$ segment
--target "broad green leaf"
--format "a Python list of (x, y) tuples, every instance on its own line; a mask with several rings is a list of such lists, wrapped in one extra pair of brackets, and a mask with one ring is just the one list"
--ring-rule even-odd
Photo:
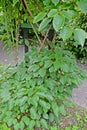
[(63, 16), (57, 15), (53, 18), (53, 26), (56, 32), (57, 31), (58, 31), (63, 27), (64, 23), (65, 20)]
[(60, 69), (61, 68), (61, 64), (59, 60), (57, 60), (54, 62), (54, 66), (55, 70)]
[(10, 92), (6, 89), (4, 89), (1, 94), (1, 96), (3, 100), (3, 101), (7, 101), (10, 100)]
[(42, 100), (40, 100), (39, 103), (43, 108), (47, 106), (46, 102)]
[(66, 115), (66, 111), (64, 107), (65, 106), (60, 106), (59, 108), (59, 112), (63, 115), (65, 116)]
[(30, 122), (28, 126), (29, 130), (33, 130), (35, 125), (35, 121), (34, 120), (30, 120)]
[(31, 100), (31, 104), (36, 107), (38, 106), (39, 96), (36, 95), (32, 97)]
[(39, 30), (40, 31), (46, 28), (44, 27), (48, 27), (47, 26), (51, 21), (52, 20), (48, 18), (44, 18), (42, 22), (40, 23)]
[(54, 120), (54, 115), (55, 114), (51, 113), (50, 112), (49, 117), (50, 122), (53, 122)]
[(52, 0), (52, 3), (56, 6), (59, 2), (59, 0)]
[(45, 60), (44, 66), (45, 68), (49, 68), (52, 64), (51, 60), (47, 60), (46, 62)]
[(21, 130), (24, 129), (25, 126), (23, 121), (21, 120), (19, 124), (19, 127)]
[(49, 5), (51, 0), (43, 0), (43, 4), (47, 6), (48, 5)]
[(35, 17), (33, 23), (36, 23), (40, 21), (46, 16), (46, 12), (41, 12), (36, 16)]
[(10, 128), (12, 126), (13, 122), (13, 121), (10, 117), (7, 122), (7, 124)]
[(16, 123), (14, 126), (14, 128), (15, 130), (19, 130), (19, 123)]
[(25, 116), (24, 116), (23, 115), (22, 120), (28, 127), (29, 124), (29, 120), (30, 122), (29, 117)]
[(81, 45), (83, 48), (85, 40), (86, 39), (86, 35), (87, 35), (85, 31), (81, 29), (75, 29), (74, 33), (74, 37), (75, 41), (79, 44), (77, 45)]
[(49, 68), (49, 72), (52, 73), (50, 72), (54, 72), (54, 67), (53, 66)]
[(37, 111), (36, 113), (37, 109), (34, 107), (33, 106), (30, 110), (30, 115), (32, 119), (37, 119)]
[(25, 96), (21, 98), (20, 103), (21, 106), (25, 104), (26, 101), (27, 103), (28, 98), (29, 97)]
[(59, 109), (57, 103), (56, 102), (52, 102), (52, 108), (55, 115), (56, 116), (58, 117), (59, 113)]
[(50, 101), (53, 101), (53, 97), (52, 94), (46, 94), (46, 98)]
[(50, 104), (48, 103), (45, 102), (47, 101), (41, 100), (40, 99), (39, 103), (43, 109), (43, 110), (46, 114), (47, 112), (50, 108)]
[(48, 119), (48, 114), (46, 113), (44, 113), (43, 116), (44, 119)]
[(39, 127), (41, 126), (39, 125), (41, 125), (39, 120), (36, 121), (36, 126)]
[(38, 70), (39, 68), (40, 67), (36, 64), (32, 64), (34, 65), (29, 65), (31, 66), (27, 69), (31, 72), (32, 70), (34, 72)]
[(79, 2), (78, 3), (81, 9), (84, 13), (87, 13), (87, 0), (82, 0)]
[(65, 84), (67, 83), (67, 76), (62, 76), (60, 79), (60, 83), (64, 85)]
[(64, 85), (63, 87), (62, 85), (58, 87), (58, 91), (61, 93), (65, 92), (64, 91)]
[(53, 90), (55, 86), (56, 83), (53, 79), (49, 78), (51, 79), (47, 79), (45, 82), (45, 86), (50, 89)]
[(25, 40), (25, 45), (28, 46), (29, 46), (29, 42), (26, 38)]
[(72, 35), (72, 29), (69, 27), (64, 27), (60, 32), (60, 37), (64, 40), (65, 40), (69, 39)]
[(39, 73), (40, 76), (43, 77), (46, 75), (46, 69), (45, 68), (41, 68), (38, 73)]
[(53, 16), (57, 15), (58, 12), (57, 9), (51, 9), (49, 13), (48, 12), (48, 17), (55, 17)]
[(73, 107), (73, 103), (69, 101), (64, 101), (64, 105), (66, 105), (68, 107)]
[(47, 121), (43, 119), (41, 119), (40, 121), (41, 125), (45, 128), (48, 129)]
[(70, 66), (68, 64), (64, 63), (62, 63), (61, 66), (62, 71), (65, 72), (69, 72), (70, 68)]
[(78, 15), (77, 12), (76, 12), (73, 10), (66, 10), (68, 11), (63, 11), (63, 13), (64, 17), (65, 17), (70, 20), (74, 18)]
[(22, 26), (20, 27), (25, 28), (29, 28), (29, 29), (33, 27), (28, 23), (24, 23), (20, 25)]

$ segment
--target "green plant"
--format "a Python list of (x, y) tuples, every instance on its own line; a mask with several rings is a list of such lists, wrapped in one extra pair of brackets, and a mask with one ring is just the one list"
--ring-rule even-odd
[(0, 113), (0, 118), (3, 122), (7, 123), (9, 127), (14, 127), (15, 130), (20, 130), (18, 129), (24, 130), (24, 129), (28, 130), (32, 130), (36, 128), (40, 128), (49, 129), (49, 124), (55, 123), (53, 122), (59, 123), (60, 119), (60, 115), (66, 115), (65, 105), (70, 105), (66, 99), (66, 98), (71, 96), (73, 88), (78, 86), (79, 83), (80, 85), (83, 78), (84, 80), (84, 73), (79, 68), (76, 64), (76, 62), (74, 56), (68, 51), (66, 51), (58, 47), (58, 45), (54, 46), (52, 44), (52, 48), (53, 49), (49, 50), (46, 48), (42, 49), (39, 53), (37, 48), (33, 48), (29, 54), (27, 54), (29, 57), (29, 61), (26, 66), (26, 63), (22, 63), (16, 67), (10, 68), (7, 69), (8, 73), (6, 72), (4, 76), (1, 72), (0, 81), (0, 94), (1, 102), (0, 109), (1, 115)]
[(0, 122), (0, 130), (11, 130), (11, 129), (7, 127), (7, 125)]

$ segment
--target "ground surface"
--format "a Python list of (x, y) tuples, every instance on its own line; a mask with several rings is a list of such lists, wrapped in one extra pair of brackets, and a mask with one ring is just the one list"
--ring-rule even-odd
[[(10, 64), (14, 65), (17, 64), (17, 59), (19, 62), (23, 60), (24, 56), (24, 46), (19, 46), (18, 59), (17, 58), (15, 55), (17, 55), (15, 52), (15, 50), (18, 50), (15, 48), (11, 48), (10, 55), (8, 53), (6, 49), (3, 49), (3, 45), (0, 41), (0, 64)], [(81, 86), (82, 87), (76, 88), (74, 89), (72, 95), (72, 99), (74, 102), (82, 107), (86, 108), (87, 110), (87, 80), (85, 80)], [(87, 70), (87, 66), (81, 65), (80, 65), (82, 69)]]

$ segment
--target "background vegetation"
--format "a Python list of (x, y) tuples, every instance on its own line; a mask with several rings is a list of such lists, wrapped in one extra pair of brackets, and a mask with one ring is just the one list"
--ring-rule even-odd
[[(1, 9), (0, 16), (0, 38), (4, 42), (6, 46), (16, 46), (16, 47), (20, 44), (22, 44), (24, 39), (26, 46), (31, 46), (31, 52), (25, 54), (27, 58), (27, 61), (24, 61), (16, 66), (12, 67), (13, 66), (5, 66), (7, 67), (0, 66), (0, 115), (1, 125), (2, 123), (1, 129), (21, 130), (42, 130), (46, 129), (50, 130), (54, 130), (58, 129), (59, 124), (61, 120), (61, 115), (65, 116), (67, 115), (66, 106), (70, 107), (72, 103), (67, 100), (67, 97), (71, 97), (73, 88), (77, 87), (86, 77), (85, 73), (78, 67), (76, 61), (75, 57), (73, 53), (78, 57), (86, 56), (86, 40), (87, 36), (86, 29), (85, 17), (87, 12), (87, 0), (74, 0), (76, 1), (70, 0), (43, 0), (45, 1), (37, 0), (32, 1), (30, 0), (0, 0), (0, 11)], [(23, 37), (23, 32), (24, 28), (29, 30), (29, 39)], [(77, 128), (73, 126), (74, 130), (78, 128), (79, 130), (79, 125)], [(84, 14), (84, 19), (81, 18)], [(83, 49), (83, 52), (80, 51)], [(74, 48), (75, 46), (76, 50)]]

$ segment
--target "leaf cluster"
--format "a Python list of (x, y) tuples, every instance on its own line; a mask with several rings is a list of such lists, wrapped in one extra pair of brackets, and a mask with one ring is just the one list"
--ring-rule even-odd
[(33, 130), (36, 128), (40, 128), (49, 129), (49, 125), (50, 125), (54, 122), (58, 123), (60, 119), (60, 115), (66, 115), (65, 105), (66, 106), (70, 106), (70, 103), (66, 101), (66, 97), (71, 97), (72, 91), (73, 88), (78, 86), (81, 82), (84, 77), (84, 73), (80, 70), (76, 64), (75, 58), (72, 55), (69, 51), (66, 51), (58, 47), (58, 45), (54, 46), (52, 44), (52, 48), (53, 49), (49, 50), (46, 48), (42, 49), (39, 54), (37, 48), (32, 48), (31, 52), (28, 54), (29, 60), (27, 64), (27, 69), (25, 63), (21, 63), (21, 64), (15, 67), (8, 68), (4, 71), (7, 73), (5, 73), (1, 71), (0, 80), (0, 97), (1, 101), (0, 106), (0, 118), (3, 122), (7, 123), (8, 126), (13, 128), (13, 126), (15, 130), (29, 130)]

